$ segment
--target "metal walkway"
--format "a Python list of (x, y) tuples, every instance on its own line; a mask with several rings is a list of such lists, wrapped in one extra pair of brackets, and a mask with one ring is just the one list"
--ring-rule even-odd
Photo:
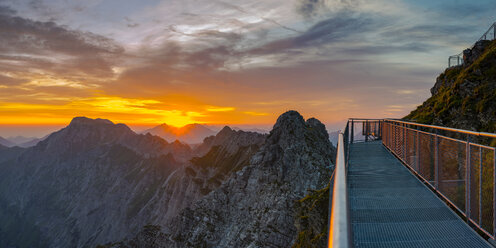
[(380, 141), (351, 144), (348, 172), (348, 192), (353, 243), (355, 248), (370, 247), (444, 247), (448, 248), (458, 247), (462, 248), (475, 247), (492, 247), (475, 232), (430, 190), (419, 181), (414, 175), (383, 147)]

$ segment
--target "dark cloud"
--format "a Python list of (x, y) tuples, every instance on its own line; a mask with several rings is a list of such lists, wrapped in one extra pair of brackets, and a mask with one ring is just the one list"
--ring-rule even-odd
[(300, 49), (310, 47), (317, 47), (323, 45), (332, 44), (332, 43), (345, 40), (354, 35), (358, 36), (362, 33), (378, 27), (384, 24), (383, 20), (378, 18), (374, 19), (366, 15), (354, 15), (346, 10), (342, 12), (339, 12), (328, 18), (318, 22), (312, 26), (302, 34), (270, 42), (262, 46), (255, 48), (247, 53), (260, 54), (268, 54), (288, 51), (292, 49)]
[(439, 48), (439, 46), (428, 43), (420, 42), (421, 43), (409, 42), (411, 43), (388, 45), (364, 45), (355, 47), (343, 48), (341, 51), (341, 53), (349, 55), (362, 56), (369, 55), (386, 54), (390, 54), (411, 53), (411, 52), (418, 53), (427, 53), (431, 51), (436, 48)]
[[(112, 75), (111, 64), (108, 58), (116, 59), (114, 58), (123, 53), (123, 49), (112, 40), (96, 34), (69, 29), (52, 22), (39, 22), (13, 15), (12, 11), (8, 8), (0, 6), (0, 52), (2, 55), (0, 58), (0, 68), (5, 68), (12, 64), (16, 61), (25, 65), (30, 66), (29, 69), (35, 69), (46, 70), (49, 74), (53, 69), (61, 68), (61, 71), (65, 70), (64, 74), (70, 74), (79, 75), (83, 74), (103, 77)], [(57, 56), (61, 60), (54, 60)]]
[(130, 18), (129, 17), (125, 17), (124, 19), (126, 22), (127, 27), (132, 28), (138, 27), (140, 24), (134, 21)]
[(0, 5), (0, 15), (9, 16), (15, 15), (16, 13), (16, 11), (7, 6), (4, 6)]
[[(328, 11), (328, 7), (325, 4), (329, 2), (325, 0), (298, 0), (297, 3), (296, 12), (306, 18), (312, 18), (317, 16), (323, 13)], [(359, 1), (355, 0), (332, 0), (332, 4), (340, 6), (343, 9), (353, 11), (353, 9), (357, 7)]]
[(439, 41), (443, 41), (447, 44), (454, 44), (470, 40), (474, 40), (474, 31), (476, 31), (476, 25), (471, 24), (461, 25), (457, 25), (449, 23), (444, 24), (429, 24), (415, 25), (395, 28), (381, 33), (382, 36), (386, 42), (388, 41), (393, 43), (402, 42), (414, 42), (425, 43)]
[(319, 9), (323, 8), (325, 5), (325, 1), (321, 0), (301, 0), (298, 5), (297, 10), (298, 13), (307, 18), (308, 18), (312, 17), (318, 13)]

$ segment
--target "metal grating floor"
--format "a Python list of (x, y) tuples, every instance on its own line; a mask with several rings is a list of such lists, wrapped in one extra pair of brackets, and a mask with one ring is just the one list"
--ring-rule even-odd
[(354, 248), (385, 247), (423, 247), (458, 247), (462, 248), (477, 247), (492, 247), (476, 233), (432, 192), (427, 188), (407, 169), (392, 155), (383, 147), (380, 141), (363, 143), (355, 143), (351, 147), (348, 174), (350, 209), (353, 236)]

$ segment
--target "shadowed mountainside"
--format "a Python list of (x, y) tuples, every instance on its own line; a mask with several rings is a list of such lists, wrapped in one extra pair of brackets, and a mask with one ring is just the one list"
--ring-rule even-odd
[[(288, 111), (279, 117), (273, 129), (267, 137), (264, 144), (250, 160), (250, 164), (241, 168), (224, 181), (217, 189), (213, 190), (192, 205), (182, 210), (180, 214), (170, 220), (165, 228), (157, 226), (147, 226), (135, 237), (119, 243), (106, 245), (110, 247), (289, 247), (297, 240), (298, 235), (295, 223), (301, 212), (296, 204), (308, 191), (324, 188), (328, 182), (331, 172), (335, 151), (330, 142), (328, 134), (323, 124), (313, 118), (306, 121), (295, 111)], [(215, 151), (210, 150), (211, 155), (215, 158)]]
[[(264, 140), (264, 135), (254, 133), (236, 132), (226, 128), (219, 137), (209, 138), (215, 140), (223, 140), (231, 142), (212, 142), (204, 146), (204, 152), (196, 152), (188, 146), (177, 141), (170, 143), (156, 136), (135, 134), (126, 125), (113, 123), (107, 120), (77, 117), (65, 128), (50, 135), (47, 139), (28, 149), (0, 147), (0, 156), (0, 247), (92, 247), (98, 244), (121, 240), (137, 233), (140, 228), (148, 224), (163, 226), (172, 217), (177, 215), (181, 210), (217, 187), (232, 173), (247, 164), (247, 158), (257, 151)], [(207, 154), (193, 159), (194, 154)], [(221, 166), (215, 165), (217, 161), (223, 162)], [(189, 160), (202, 162), (192, 163)]]

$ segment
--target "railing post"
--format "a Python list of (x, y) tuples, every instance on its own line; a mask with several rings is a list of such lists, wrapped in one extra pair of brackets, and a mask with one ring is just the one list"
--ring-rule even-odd
[(496, 149), (493, 149), (493, 236), (496, 237)]
[(406, 163), (407, 155), (407, 147), (406, 140), (407, 142), (406, 137), (406, 125), (405, 123), (402, 127), (403, 131), (402, 133), (403, 153), (403, 159)]
[(353, 144), (354, 140), (354, 121), (352, 118), (351, 123), (351, 136), (350, 143)]
[(435, 137), (435, 149), (434, 153), (435, 159), (434, 158), (435, 168), (435, 188), (438, 189), (439, 189), (439, 178), (440, 180), (439, 173), (440, 169), (439, 168), (439, 143), (438, 134), (438, 130), (436, 130)]
[(365, 131), (364, 129), (365, 133), (365, 142), (368, 142), (368, 137), (369, 131), (368, 120), (365, 120)]
[(479, 167), (479, 226), (481, 226), (482, 214), (482, 178), (483, 174), (482, 159), (482, 147), (479, 146)]
[(417, 158), (416, 163), (417, 167), (416, 170), (419, 174), (420, 172), (420, 131), (417, 130)]
[(471, 182), (471, 171), (470, 166), (471, 162), (470, 143), (470, 135), (467, 134), (466, 151), (466, 173), (465, 192), (466, 196), (465, 198), (466, 212), (467, 222), (468, 222), (470, 218), (471, 206), (471, 194), (470, 190)]
[(496, 22), (494, 23), (493, 24), (493, 40), (496, 40)]

